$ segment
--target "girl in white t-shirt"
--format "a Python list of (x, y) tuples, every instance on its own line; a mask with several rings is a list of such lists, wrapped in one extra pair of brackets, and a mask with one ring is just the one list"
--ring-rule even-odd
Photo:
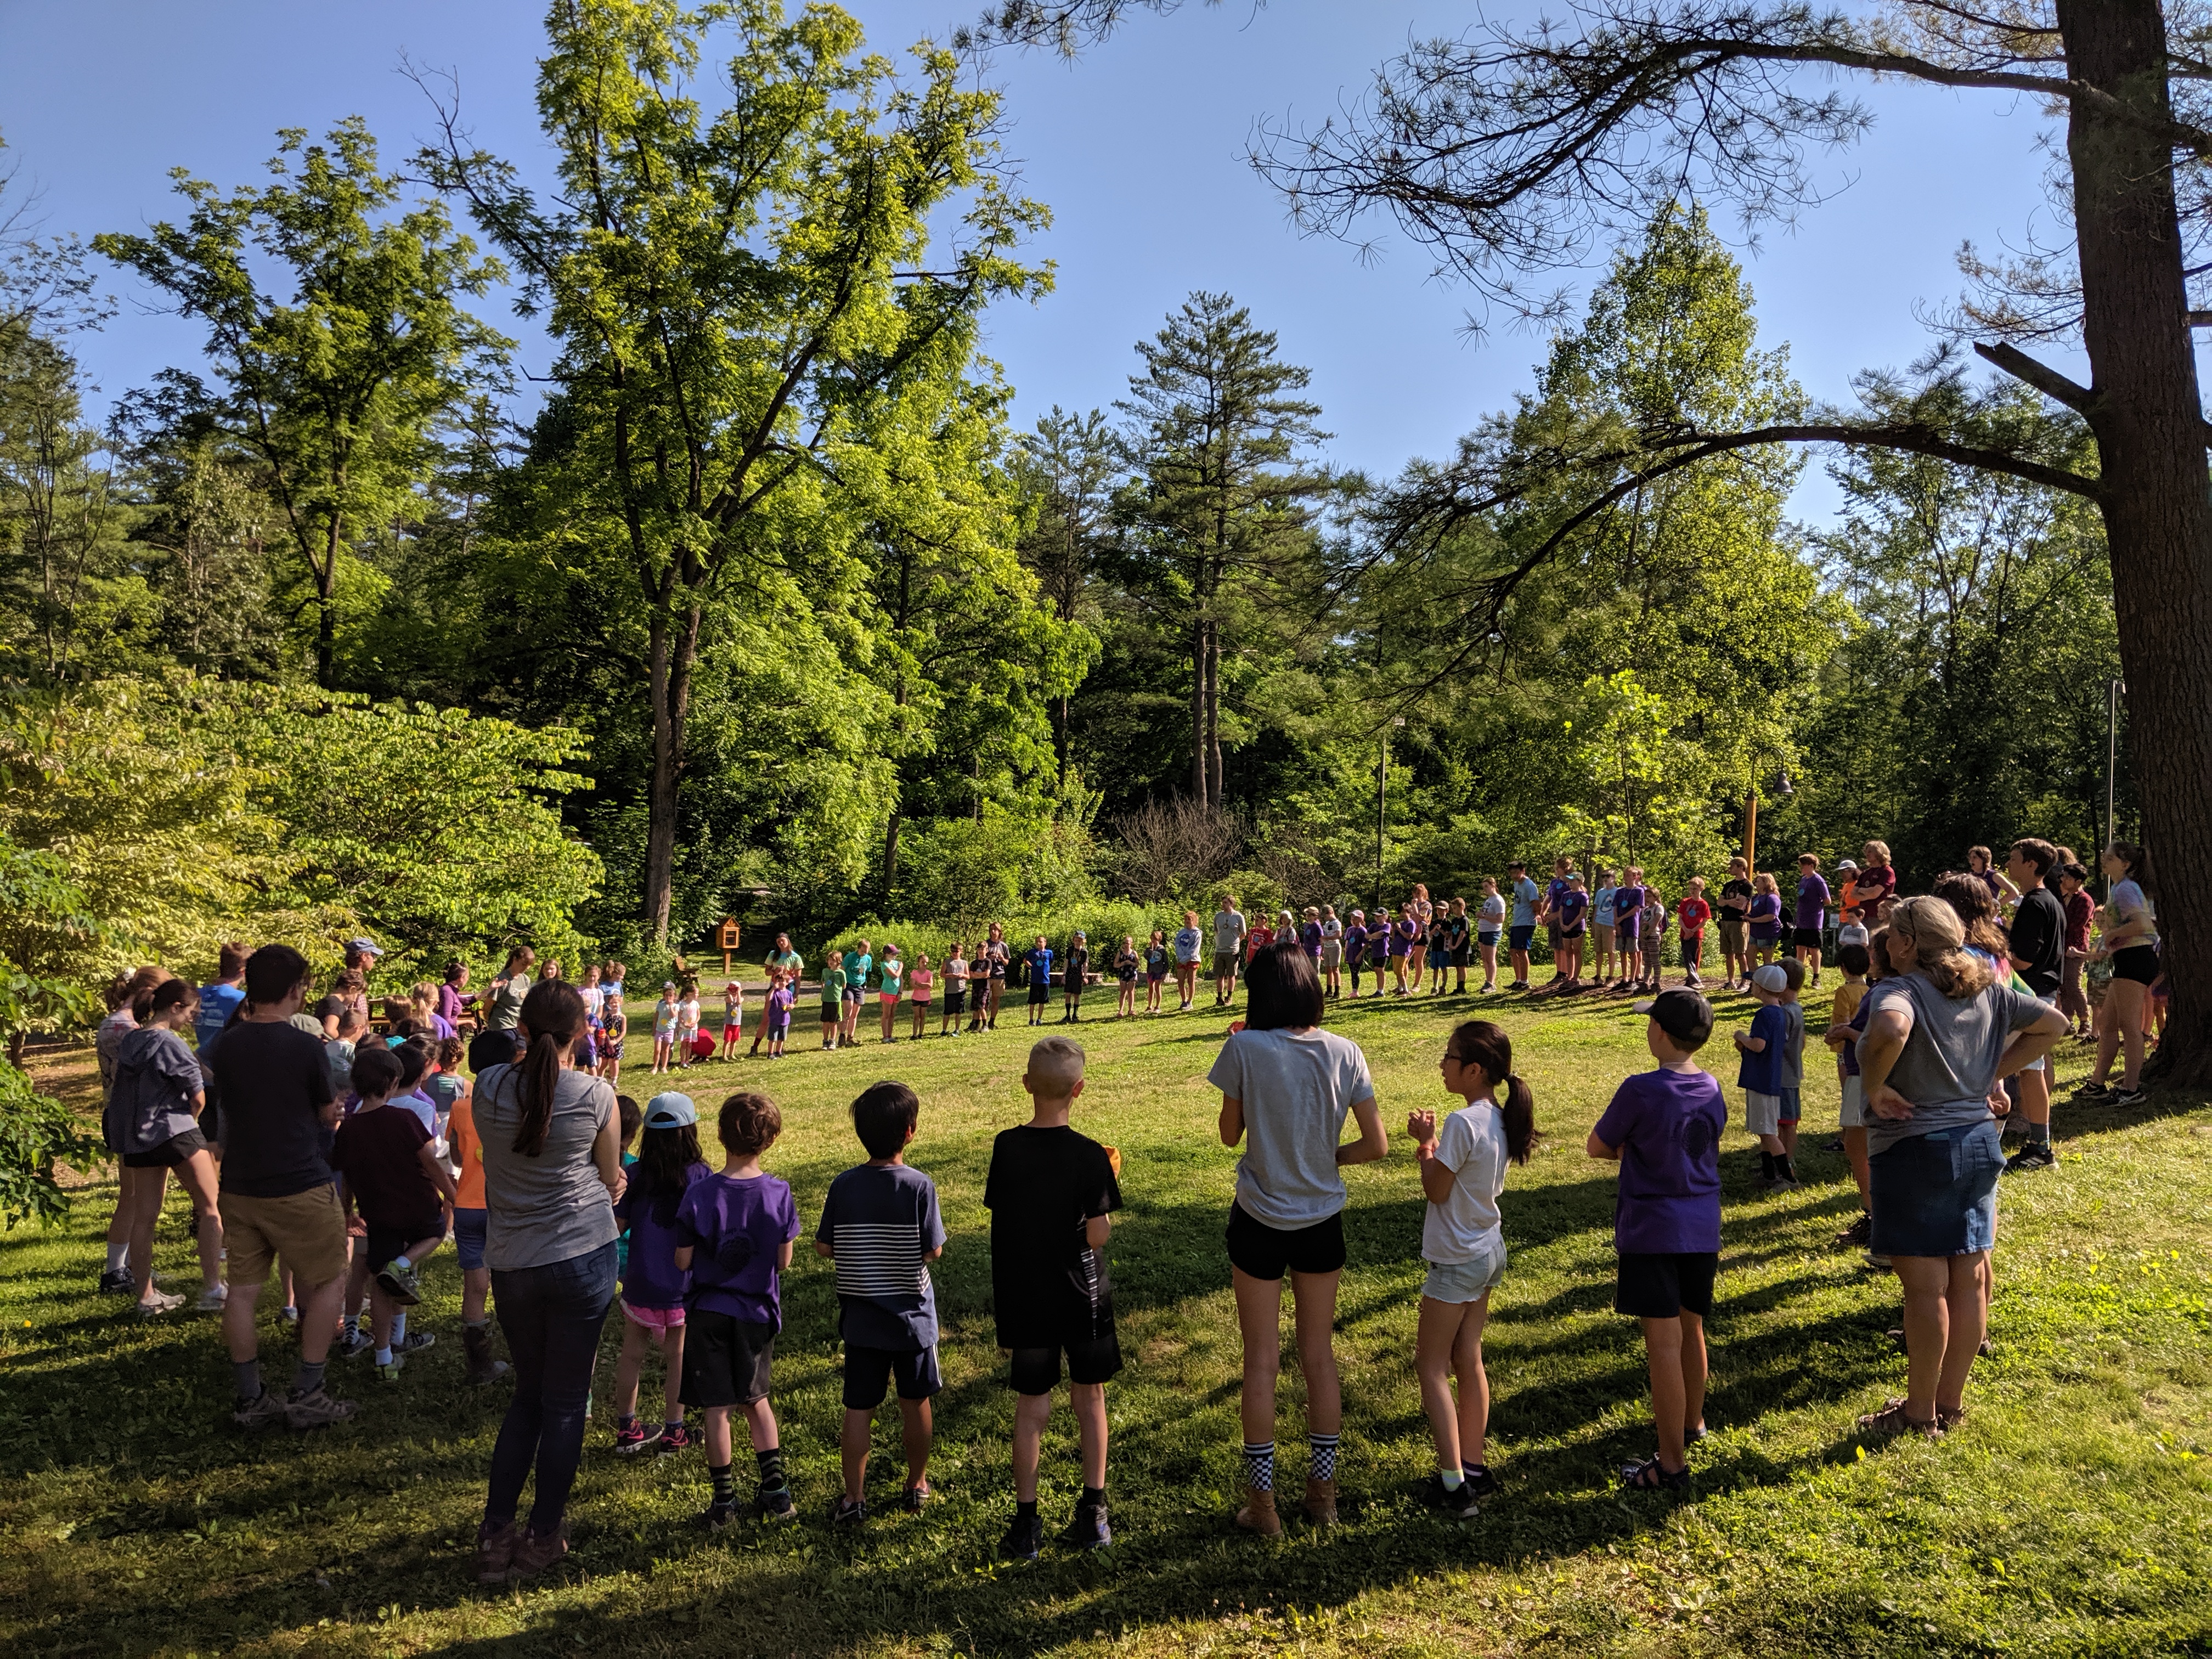
[(1416, 1370), (1437, 1444), (1438, 1472), (1427, 1488), (1427, 1500), (1455, 1519), (1473, 1518), (1480, 1498), (1498, 1490), (1485, 1462), (1489, 1392), (1481, 1346), (1491, 1291), (1502, 1279), (1507, 1262), (1498, 1205), (1507, 1162), (1527, 1163), (1534, 1139), (1533, 1097), (1527, 1084), (1512, 1072), (1510, 1039), (1498, 1024), (1474, 1019), (1454, 1030), (1440, 1062), (1444, 1089), (1467, 1103), (1438, 1123), (1433, 1109), (1415, 1109), (1408, 1119), (1427, 1203), (1421, 1252), (1429, 1267), (1418, 1312)]

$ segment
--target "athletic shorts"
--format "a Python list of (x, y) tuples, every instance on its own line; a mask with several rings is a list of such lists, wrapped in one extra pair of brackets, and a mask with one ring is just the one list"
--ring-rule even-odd
[(2148, 986), (2158, 977), (2160, 969), (2157, 948), (2150, 945), (2134, 945), (2114, 951), (2110, 957), (2112, 977)]
[(1225, 1235), (1228, 1253), (1233, 1266), (1252, 1278), (1279, 1282), (1286, 1272), (1297, 1274), (1320, 1274), (1340, 1272), (1346, 1264), (1346, 1255), (1340, 1212), (1310, 1226), (1289, 1230), (1277, 1229), (1255, 1219), (1237, 1204), (1233, 1204)]
[(195, 1153), (208, 1150), (208, 1143), (201, 1129), (196, 1126), (140, 1152), (125, 1152), (121, 1157), (122, 1166), (128, 1168), (151, 1169), (170, 1169), (186, 1164)]
[(276, 1198), (251, 1197), (227, 1192), (221, 1195), (219, 1208), (224, 1227), (228, 1284), (234, 1285), (262, 1285), (281, 1255), (305, 1291), (343, 1276), (348, 1267), (347, 1222), (334, 1185), (324, 1181), (303, 1191)]
[(1117, 1374), (1123, 1365), (1116, 1334), (1111, 1328), (1103, 1336), (1045, 1346), (1012, 1347), (1009, 1386), (1019, 1395), (1049, 1395), (1061, 1377), (1061, 1356), (1065, 1352), (1069, 1381), (1080, 1386), (1103, 1383)]
[(1797, 947), (1815, 950), (1820, 949), (1824, 941), (1821, 929), (1802, 927), (1795, 927), (1792, 932), (1792, 943)]
[(1501, 1240), (1493, 1254), (1463, 1261), (1429, 1264), (1421, 1291), (1423, 1297), (1449, 1304), (1462, 1304), (1478, 1301), (1503, 1281), (1508, 1260)]
[(863, 1000), (864, 991), (860, 988), (848, 986), (843, 991), (842, 999), (844, 1003), (857, 1005)]
[(1039, 980), (1033, 979), (1028, 988), (1028, 1001), (1030, 1006), (1042, 1006), (1048, 1001), (1050, 988), (1048, 984)]
[(787, 1036), (790, 1023), (789, 1016), (786, 1013), (769, 1017), (766, 1024), (765, 1035), (769, 1041), (782, 1041)]
[(1617, 1259), (1616, 1311), (1639, 1318), (1674, 1318), (1686, 1312), (1705, 1318), (1711, 1315), (1718, 1253), (1650, 1253), (1620, 1252)]
[(1745, 1127), (1749, 1133), (1757, 1135), (1778, 1134), (1782, 1117), (1782, 1100), (1780, 1095), (1747, 1091), (1745, 1097)]
[(391, 1224), (380, 1221), (369, 1221), (366, 1236), (366, 1259), (371, 1272), (378, 1271), (402, 1257), (411, 1245), (428, 1237), (442, 1239), (444, 1229), (442, 1214), (433, 1214)]
[(944, 1012), (948, 1014), (958, 1014), (965, 1011), (966, 1002), (966, 993), (961, 990), (947, 990), (943, 1000)]
[(1233, 978), (1237, 974), (1239, 958), (1236, 951), (1217, 951), (1213, 956), (1212, 976), (1218, 980)]
[(465, 1272), (485, 1268), (484, 1252), (488, 1234), (488, 1211), (483, 1208), (457, 1207), (453, 1212), (453, 1233), (459, 1265)]
[(840, 1003), (825, 1000), (821, 1006), (821, 1022), (826, 1024), (837, 1024), (842, 1017)]
[(885, 1005), (896, 1005), (900, 1000), (899, 993), (893, 991), (878, 992), (879, 1003)]
[(1455, 969), (1463, 969), (1469, 965), (1470, 946), (1464, 942), (1449, 950), (1449, 964)]
[(902, 1401), (927, 1400), (939, 1392), (943, 1386), (935, 1346), (921, 1351), (900, 1352), (848, 1344), (844, 1354), (842, 1402), (846, 1409), (872, 1411), (881, 1404), (887, 1388), (895, 1383), (897, 1395)]
[(1509, 935), (1510, 951), (1525, 952), (1528, 950), (1533, 940), (1534, 929), (1533, 924), (1511, 926)]
[(769, 1395), (776, 1326), (769, 1322), (742, 1321), (729, 1314), (708, 1310), (690, 1310), (684, 1321), (685, 1337), (679, 1393), (680, 1403), (695, 1408), (732, 1407), (756, 1403)]
[(633, 1306), (625, 1299), (618, 1299), (623, 1313), (627, 1320), (653, 1334), (665, 1334), (668, 1330), (684, 1328), (687, 1319), (686, 1310), (681, 1305), (671, 1308), (643, 1308)]
[(1844, 1128), (1868, 1127), (1864, 1102), (1863, 1078), (1858, 1075), (1847, 1075), (1841, 1079), (1841, 1102), (1838, 1127)]

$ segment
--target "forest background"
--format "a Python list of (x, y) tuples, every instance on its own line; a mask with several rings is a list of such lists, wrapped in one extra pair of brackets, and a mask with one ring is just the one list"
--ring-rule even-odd
[[(840, 11), (557, 4), (550, 15), (538, 98), (559, 191), (533, 195), (510, 159), (478, 152), (448, 103), (441, 143), (395, 157), (359, 121), (278, 135), (264, 181), (179, 180), (174, 216), (137, 234), (53, 234), (9, 211), (0, 317), (0, 923), (11, 972), (0, 1016), (10, 1043), (83, 1020), (107, 971), (149, 957), (200, 974), (222, 938), (289, 939), (324, 964), (363, 931), (409, 975), (510, 945), (622, 955), (649, 979), (726, 915), (812, 942), (884, 917), (935, 933), (995, 918), (1125, 931), (1233, 884), (1251, 907), (1468, 893), (1512, 857), (1638, 860), (1669, 892), (1737, 846), (1755, 788), (1763, 866), (1887, 839), (1909, 884), (1958, 863), (1969, 842), (2033, 832), (2086, 849), (2105, 832), (2106, 687), (2119, 673), (2102, 531), (2081, 497), (1904, 453), (1826, 458), (1846, 510), (1818, 534), (1787, 517), (1802, 457), (1748, 450), (1687, 465), (1586, 517), (1589, 478), (1548, 458), (1636, 451), (1639, 434), (1776, 423), (1808, 408), (1733, 255), (1690, 201), (1663, 207), (1540, 347), (1533, 388), (1434, 460), (1382, 477), (1338, 467), (1297, 350), (1226, 294), (1195, 293), (1133, 350), (1126, 384), (1051, 389), (1066, 405), (1019, 431), (980, 329), (991, 307), (1050, 302), (1052, 272), (1026, 252), (1047, 217), (1003, 157), (1000, 100), (947, 50), (878, 58)], [(2064, 465), (2089, 446), (2075, 415), (1936, 350), (1856, 382), (1864, 416), (1981, 427)], [(70, 343), (116, 286), (191, 320), (205, 355), (150, 371), (94, 426)], [(495, 313), (509, 295), (556, 346), (550, 384), (525, 387)], [(1516, 474), (1525, 483), (1492, 509), (1433, 514), (1455, 476)], [(2133, 823), (2122, 728), (2118, 822)]]

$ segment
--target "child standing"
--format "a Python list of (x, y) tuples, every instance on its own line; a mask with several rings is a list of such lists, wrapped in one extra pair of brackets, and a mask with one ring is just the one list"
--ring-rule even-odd
[(1642, 963), (1640, 939), (1644, 896), (1641, 867), (1631, 866), (1624, 870), (1614, 891), (1614, 927), (1620, 977), (1612, 988), (1615, 993), (1632, 991), (1637, 987)]
[(1063, 1024), (1079, 1021), (1079, 1002), (1085, 986), (1091, 954), (1088, 949), (1086, 934), (1079, 929), (1071, 939), (1062, 973), (1064, 1000)]
[[(1333, 1000), (1341, 997), (1341, 970), (1345, 942), (1345, 928), (1333, 905), (1321, 906), (1320, 931), (1321, 938), (1320, 957), (1325, 994)], [(1461, 989), (1464, 989), (1462, 971)]]
[(1591, 877), (1591, 914), (1589, 948), (1592, 959), (1592, 984), (1602, 988), (1613, 977), (1615, 888), (1611, 871), (1600, 867), (1593, 870)]
[(1035, 1026), (1042, 1024), (1048, 994), (1054, 955), (1044, 934), (1036, 935), (1035, 945), (1025, 957), (1028, 981), (1029, 1025)]
[(627, 1027), (627, 1016), (618, 1000), (611, 992), (602, 1000), (602, 1031), (599, 1047), (599, 1075), (611, 1085), (618, 1084)]
[(1632, 1489), (1682, 1491), (1691, 1484), (1686, 1446), (1704, 1436), (1703, 1407), (1708, 1368), (1703, 1322), (1711, 1315), (1721, 1235), (1721, 1189), (1717, 1148), (1728, 1116), (1720, 1085), (1692, 1060), (1711, 1034), (1713, 1011), (1699, 993), (1680, 988), (1663, 992), (1648, 1005), (1647, 1046), (1658, 1068), (1626, 1079), (1586, 1142), (1590, 1157), (1620, 1163), (1615, 1226), (1618, 1312), (1638, 1318), (1644, 1333), (1658, 1446), (1655, 1456), (1630, 1463), (1621, 1470), (1622, 1484)]
[(1108, 1432), (1104, 1385), (1121, 1367), (1103, 1249), (1111, 1231), (1110, 1212), (1121, 1206), (1117, 1153), (1068, 1127), (1072, 1104), (1084, 1088), (1085, 1052), (1069, 1038), (1050, 1037), (1034, 1045), (1021, 1083), (1034, 1103), (1031, 1121), (996, 1136), (983, 1200), (992, 1213), (992, 1274), (998, 1344), (1012, 1352), (1011, 1384), (1018, 1397), (1012, 1454), (1017, 1513), (1000, 1547), (1002, 1556), (1036, 1559), (1043, 1536), (1038, 1512), (1038, 1474), (1042, 1442), (1065, 1352), (1081, 1451), (1083, 1490), (1061, 1540), (1073, 1547), (1096, 1549), (1110, 1543), (1105, 1489)]
[(1680, 961), (1685, 973), (1684, 987), (1693, 989), (1700, 988), (1703, 941), (1705, 927), (1711, 915), (1711, 907), (1704, 896), (1705, 884), (1702, 877), (1692, 876), (1688, 881), (1685, 895), (1675, 908), (1680, 927)]
[(781, 969), (772, 970), (769, 989), (764, 1003), (763, 1016), (769, 1058), (773, 1059), (784, 1057), (796, 995), (795, 978)]
[[(629, 1240), (620, 1298), (624, 1335), (616, 1371), (617, 1454), (633, 1455), (652, 1449), (672, 1453), (696, 1443), (685, 1427), (679, 1396), (683, 1376), (689, 1275), (677, 1262), (678, 1209), (690, 1186), (711, 1174), (701, 1156), (694, 1103), (685, 1095), (672, 1091), (656, 1095), (645, 1107), (638, 1158), (615, 1206), (616, 1220)], [(660, 1350), (665, 1371), (662, 1425), (649, 1431), (641, 1426), (635, 1412), (644, 1354), (652, 1347)]]
[(447, 1122), (447, 1153), (457, 1176), (452, 1227), (463, 1279), (462, 1317), (465, 1382), (477, 1387), (489, 1382), (508, 1371), (507, 1363), (493, 1358), (490, 1326), (485, 1311), (492, 1279), (484, 1259), (488, 1234), (488, 1213), (481, 1144), (474, 1132), (472, 1094), (464, 1094), (453, 1106)]
[(874, 1085), (854, 1101), (851, 1116), (869, 1159), (839, 1176), (830, 1185), (813, 1245), (817, 1255), (836, 1262), (840, 1334), (845, 1344), (842, 1457), (844, 1492), (830, 1510), (833, 1524), (856, 1524), (866, 1517), (866, 1480), (873, 1417), (887, 1387), (895, 1384), (899, 1401), (907, 1471), (902, 1507), (918, 1513), (930, 1498), (927, 1474), (932, 1437), (932, 1397), (943, 1388), (937, 1357), (938, 1325), (929, 1263), (942, 1255), (945, 1236), (933, 1182), (906, 1164), (903, 1155), (918, 1127), (919, 1099), (905, 1085), (887, 1081)]
[(1656, 885), (1644, 886), (1640, 939), (1643, 963), (1641, 986), (1655, 994), (1661, 988), (1665, 937), (1668, 924), (1668, 909)]
[(384, 1381), (397, 1381), (404, 1362), (392, 1352), (394, 1321), (421, 1299), (415, 1268), (442, 1243), (446, 1231), (444, 1207), (458, 1196), (453, 1178), (437, 1157), (429, 1133), (413, 1112), (388, 1104), (401, 1077), (401, 1063), (392, 1051), (379, 1044), (363, 1045), (350, 1077), (361, 1105), (338, 1127), (331, 1156), (331, 1167), (343, 1179), (347, 1195), (366, 1225), (366, 1263), (374, 1276), (370, 1293), (377, 1374)]
[(742, 1024), (744, 990), (740, 981), (732, 979), (726, 986), (724, 995), (722, 1058), (726, 1060), (733, 1058), (742, 1034)]
[(934, 994), (936, 976), (927, 952), (919, 955), (915, 966), (908, 975), (908, 1000), (911, 1005), (910, 1037), (917, 1041), (924, 1036), (926, 1021)]
[(1162, 1005), (1162, 986), (1167, 975), (1171, 959), (1164, 929), (1155, 929), (1152, 933), (1144, 953), (1144, 961), (1146, 995), (1145, 1012), (1148, 1015), (1160, 1012)]
[[(1419, 1309), (1416, 1359), (1424, 1406), (1436, 1438), (1438, 1472), (1427, 1491), (1429, 1501), (1455, 1519), (1473, 1519), (1480, 1498), (1498, 1490), (1486, 1463), (1489, 1389), (1480, 1347), (1492, 1291), (1502, 1279), (1507, 1261), (1498, 1206), (1507, 1162), (1527, 1163), (1534, 1139), (1533, 1097), (1526, 1083), (1512, 1073), (1510, 1040), (1501, 1027), (1484, 1020), (1464, 1022), (1450, 1034), (1442, 1061), (1443, 1087), (1466, 1103), (1446, 1117), (1440, 1131), (1433, 1109), (1418, 1109), (1408, 1115), (1426, 1206), (1421, 1252), (1428, 1267)], [(1507, 1091), (1502, 1108), (1496, 1098), (1500, 1085)]]
[(874, 963), (867, 939), (857, 939), (854, 949), (846, 953), (842, 1015), (839, 1046), (857, 1045), (857, 1023), (860, 1006), (871, 986)]
[(945, 970), (945, 982), (939, 1036), (957, 1033), (962, 1016), (965, 1012), (970, 972), (970, 967), (962, 944), (957, 941), (952, 944)]
[(1344, 937), (1344, 952), (1351, 974), (1352, 1000), (1360, 999), (1360, 980), (1367, 961), (1369, 933), (1364, 910), (1355, 908), (1351, 911)]
[(1118, 988), (1115, 1018), (1119, 1019), (1135, 1016), (1135, 995), (1139, 959), (1133, 935), (1124, 935), (1113, 963)]
[(821, 1005), (822, 1048), (826, 1052), (836, 1048), (842, 1032), (842, 1001), (846, 981), (842, 953), (833, 950), (827, 954), (820, 986)]
[(781, 1133), (781, 1112), (764, 1095), (747, 1092), (730, 1096), (720, 1110), (718, 1129), (726, 1155), (722, 1171), (692, 1182), (676, 1210), (674, 1267), (691, 1275), (686, 1300), (681, 1402), (702, 1410), (712, 1497), (698, 1520), (711, 1531), (727, 1526), (736, 1515), (732, 1417), (738, 1410), (745, 1418), (758, 1469), (757, 1513), (763, 1521), (789, 1520), (797, 1513), (781, 1449), (779, 1427), (769, 1401), (774, 1344), (781, 1327), (780, 1279), (789, 1267), (800, 1227), (790, 1186), (762, 1169), (762, 1158)]
[(1773, 876), (1761, 872), (1752, 878), (1753, 895), (1748, 910), (1749, 943), (1759, 966), (1771, 964), (1781, 937), (1781, 908), (1778, 886)]
[(696, 981), (687, 978), (681, 986), (677, 1004), (674, 1050), (678, 1066), (687, 1067), (695, 1062), (702, 1016), (702, 1009)]
[(1866, 1249), (1870, 1239), (1870, 1178), (1863, 1079), (1856, 1058), (1856, 1044), (1866, 1026), (1857, 1017), (1869, 985), (1872, 955), (1865, 943), (1840, 945), (1836, 961), (1845, 978), (1832, 998), (1830, 1024), (1823, 1037), (1837, 1058), (1841, 1103), (1839, 1119), (1844, 1149), (1861, 1197), (1861, 1215), (1837, 1237), (1838, 1245)]
[(654, 1048), (652, 1073), (656, 1075), (669, 1069), (677, 1033), (678, 1001), (678, 987), (674, 981), (666, 981), (654, 1011)]
[(1495, 878), (1483, 878), (1481, 896), (1476, 918), (1476, 942), (1484, 976), (1480, 992), (1486, 994), (1496, 991), (1498, 945), (1505, 926), (1509, 907)]
[[(1789, 977), (1783, 964), (1769, 963), (1754, 970), (1751, 982), (1759, 1006), (1747, 1031), (1736, 1031), (1731, 1037), (1741, 1055), (1738, 1085), (1746, 1091), (1746, 1127), (1759, 1138), (1761, 1149), (1761, 1188), (1768, 1191), (1796, 1186), (1795, 1172), (1783, 1137), (1784, 1059), (1792, 1026)], [(1802, 1042), (1802, 1012), (1795, 1023)]]
[(896, 1042), (896, 1022), (905, 965), (896, 945), (886, 943), (880, 965), (878, 988), (880, 1013), (881, 1041), (886, 1043)]
[(1562, 988), (1571, 992), (1581, 989), (1590, 897), (1585, 888), (1584, 878), (1578, 872), (1570, 872), (1553, 907), (1558, 932), (1557, 957)]

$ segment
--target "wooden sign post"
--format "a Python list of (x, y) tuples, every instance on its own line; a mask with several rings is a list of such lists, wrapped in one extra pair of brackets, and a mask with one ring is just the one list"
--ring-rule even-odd
[(740, 930), (738, 923), (734, 920), (726, 917), (720, 924), (718, 933), (718, 944), (724, 958), (723, 974), (726, 977), (732, 973), (733, 956), (739, 947)]

